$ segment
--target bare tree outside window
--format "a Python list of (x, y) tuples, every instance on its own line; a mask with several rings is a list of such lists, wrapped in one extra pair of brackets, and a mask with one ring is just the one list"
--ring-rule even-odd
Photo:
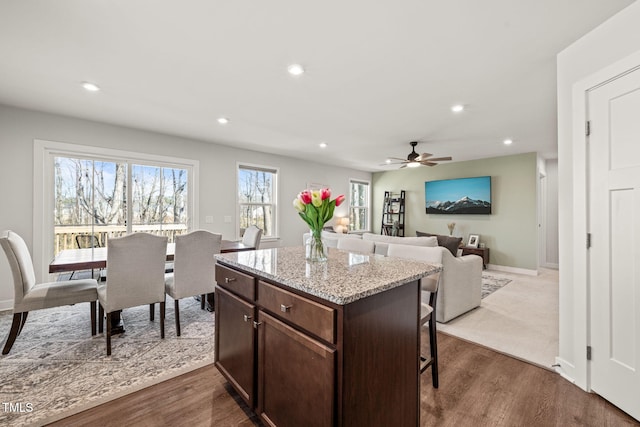
[[(104, 246), (109, 237), (119, 236), (132, 232), (141, 231), (168, 236), (172, 241), (175, 234), (181, 234), (187, 231), (187, 171), (183, 169), (140, 165), (131, 165), (131, 177), (127, 176), (128, 164), (123, 162), (61, 157), (54, 158), (54, 224), (55, 228), (54, 253), (72, 247), (76, 234), (96, 234)], [(131, 200), (127, 200), (127, 186), (131, 187)], [(130, 215), (132, 224), (126, 223)]]
[(365, 231), (369, 230), (369, 183), (351, 180), (350, 183), (350, 192), (349, 225), (350, 231)]
[(242, 236), (246, 228), (254, 224), (263, 230), (263, 237), (270, 237), (275, 236), (275, 188), (277, 171), (271, 169), (240, 166), (238, 172), (238, 192), (239, 214), (239, 235)]

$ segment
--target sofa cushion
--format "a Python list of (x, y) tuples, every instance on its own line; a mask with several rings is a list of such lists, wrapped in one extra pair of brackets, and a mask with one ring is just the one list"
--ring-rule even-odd
[(419, 231), (416, 231), (416, 236), (421, 237), (427, 236), (428, 237), (437, 237), (438, 245), (447, 248), (453, 256), (457, 256), (457, 252), (461, 242), (462, 242), (462, 237), (454, 237), (450, 236), (433, 234)]
[(406, 237), (381, 235), (370, 233), (365, 233), (361, 236), (363, 240), (371, 240), (375, 242), (375, 253), (386, 256), (387, 254), (388, 246), (390, 243), (410, 245), (417, 246), (434, 247), (438, 246), (436, 237)]

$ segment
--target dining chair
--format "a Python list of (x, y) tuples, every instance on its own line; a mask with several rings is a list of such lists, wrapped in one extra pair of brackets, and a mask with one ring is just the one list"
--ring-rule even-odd
[(160, 326), (161, 338), (164, 338), (165, 300), (164, 275), (167, 244), (168, 238), (147, 233), (135, 233), (118, 238), (111, 238), (108, 245), (107, 258), (107, 264), (109, 273), (106, 281), (99, 284), (97, 289), (99, 304), (99, 331), (103, 333), (103, 321), (106, 312), (106, 339), (107, 355), (111, 355), (111, 328), (112, 313), (119, 310), (149, 304), (160, 303)]
[(259, 228), (255, 225), (252, 225), (245, 229), (242, 240), (243, 245), (254, 247), (257, 251), (259, 248), (261, 242), (261, 238), (263, 230)]
[(176, 331), (177, 336), (181, 335), (179, 311), (179, 299), (197, 295), (201, 295), (201, 309), (205, 309), (206, 294), (215, 292), (215, 263), (214, 254), (220, 253), (222, 234), (215, 234), (205, 230), (197, 230), (187, 234), (175, 236), (174, 271), (165, 275), (165, 292), (174, 299), (174, 304)]
[(337, 249), (346, 251), (363, 253), (368, 254), (373, 254), (375, 250), (375, 242), (370, 240), (355, 239), (343, 238), (338, 238), (337, 241)]
[[(432, 371), (432, 383), (434, 388), (439, 388), (438, 369), (437, 340), (436, 321), (436, 309), (437, 295), (440, 279), (440, 273), (436, 273), (423, 278), (420, 280), (421, 288), (420, 325), (424, 326), (428, 321), (429, 325), (430, 357), (420, 356), (419, 364), (421, 374), (431, 365)], [(421, 261), (438, 264), (442, 264), (442, 250), (438, 247), (422, 247), (410, 245), (393, 244), (389, 244), (387, 253), (389, 257), (395, 257)]]
[(23, 239), (13, 231), (5, 230), (0, 235), (0, 243), (7, 257), (12, 274), (14, 285), (13, 318), (12, 324), (2, 352), (3, 355), (9, 353), (16, 339), (20, 334), (27, 319), (28, 313), (35, 310), (44, 309), (79, 303), (89, 302), (91, 313), (91, 334), (96, 336), (96, 314), (97, 284), (96, 280), (92, 279), (72, 280), (42, 283), (36, 283), (35, 273), (31, 257), (27, 246)]

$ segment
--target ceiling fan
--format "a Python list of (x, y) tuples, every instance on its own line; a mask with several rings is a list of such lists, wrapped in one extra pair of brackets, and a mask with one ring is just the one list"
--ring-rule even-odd
[[(438, 164), (437, 162), (444, 161), (448, 161), (452, 160), (452, 157), (442, 157), (432, 158), (433, 154), (427, 153), (418, 154), (415, 149), (418, 143), (417, 141), (413, 141), (409, 143), (412, 147), (412, 152), (408, 155), (406, 160), (398, 158), (390, 157), (386, 164), (402, 164), (401, 168), (408, 167), (417, 167), (422, 165), (429, 166), (434, 166)], [(389, 160), (396, 160), (399, 162), (392, 162)]]

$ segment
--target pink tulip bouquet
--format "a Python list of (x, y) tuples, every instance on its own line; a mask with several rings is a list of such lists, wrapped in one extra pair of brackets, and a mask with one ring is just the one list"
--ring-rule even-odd
[(312, 236), (307, 246), (314, 245), (312, 248), (307, 247), (307, 258), (313, 261), (321, 261), (326, 260), (326, 248), (323, 244), (321, 238), (321, 233), (325, 223), (329, 221), (333, 216), (335, 207), (341, 205), (345, 199), (345, 195), (340, 195), (331, 201), (331, 191), (328, 187), (320, 190), (305, 190), (299, 193), (293, 201), (293, 205), (302, 219), (307, 223), (311, 231)]

